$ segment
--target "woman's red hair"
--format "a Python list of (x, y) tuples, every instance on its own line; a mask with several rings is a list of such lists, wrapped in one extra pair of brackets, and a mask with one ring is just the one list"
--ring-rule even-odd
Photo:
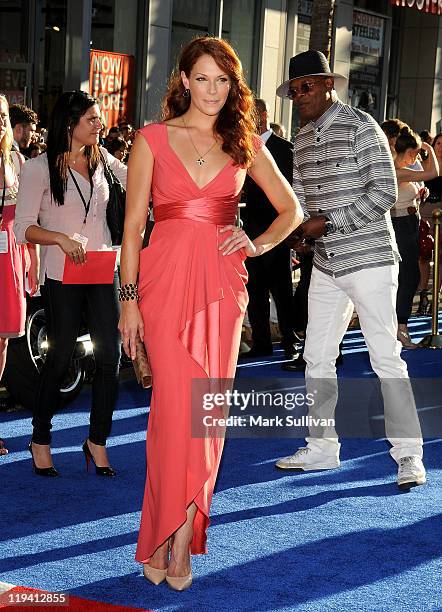
[(223, 39), (208, 36), (194, 39), (182, 49), (177, 66), (171, 76), (167, 92), (162, 103), (162, 120), (165, 121), (183, 115), (188, 109), (190, 105), (190, 97), (183, 96), (185, 89), (180, 76), (182, 70), (189, 77), (192, 69), (197, 60), (203, 55), (210, 55), (222, 71), (230, 77), (231, 83), (230, 91), (225, 104), (219, 114), (214, 127), (214, 132), (221, 137), (223, 142), (222, 150), (231, 156), (235, 163), (242, 166), (249, 166), (255, 154), (255, 149), (253, 139), (255, 132), (255, 115), (253, 94), (245, 82), (241, 63), (233, 48)]

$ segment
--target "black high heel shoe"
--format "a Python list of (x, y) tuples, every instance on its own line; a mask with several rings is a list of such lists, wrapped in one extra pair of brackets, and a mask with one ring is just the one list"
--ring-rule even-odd
[(87, 473), (89, 470), (89, 466), (91, 459), (95, 466), (96, 474), (101, 476), (114, 477), (116, 476), (116, 472), (111, 466), (107, 466), (101, 467), (96, 465), (95, 460), (90, 450), (88, 443), (86, 439), (82, 447), (85, 456)]
[(429, 314), (430, 310), (431, 310), (431, 306), (430, 302), (428, 298), (428, 290), (422, 290), (419, 294), (420, 298), (418, 308), (416, 312), (417, 315), (425, 316), (425, 315)]
[(28, 448), (32, 457), (33, 466), (35, 474), (40, 476), (49, 477), (55, 477), (59, 476), (59, 472), (53, 466), (46, 468), (40, 468), (36, 466), (33, 454), (32, 445), (32, 440), (29, 444)]

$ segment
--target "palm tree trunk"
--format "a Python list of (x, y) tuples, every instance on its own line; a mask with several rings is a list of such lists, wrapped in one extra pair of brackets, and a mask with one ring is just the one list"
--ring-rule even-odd
[(335, 0), (313, 0), (310, 37), (309, 42), (309, 48), (315, 50), (322, 51), (329, 61), (330, 58), (333, 21), (333, 17), (335, 4)]

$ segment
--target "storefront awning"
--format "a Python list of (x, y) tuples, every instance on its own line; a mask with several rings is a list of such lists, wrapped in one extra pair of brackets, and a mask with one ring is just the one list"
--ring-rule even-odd
[(389, 0), (393, 6), (414, 8), (422, 12), (429, 13), (437, 15), (442, 15), (442, 0)]

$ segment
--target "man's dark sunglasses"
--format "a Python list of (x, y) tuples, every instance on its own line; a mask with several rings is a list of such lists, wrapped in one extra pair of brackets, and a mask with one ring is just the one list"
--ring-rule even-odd
[(314, 82), (304, 82), (298, 87), (300, 88), (293, 88), (291, 87), (288, 89), (287, 96), (289, 99), (294, 100), (298, 94), (302, 93), (303, 94), (307, 94), (314, 88), (315, 84)]

